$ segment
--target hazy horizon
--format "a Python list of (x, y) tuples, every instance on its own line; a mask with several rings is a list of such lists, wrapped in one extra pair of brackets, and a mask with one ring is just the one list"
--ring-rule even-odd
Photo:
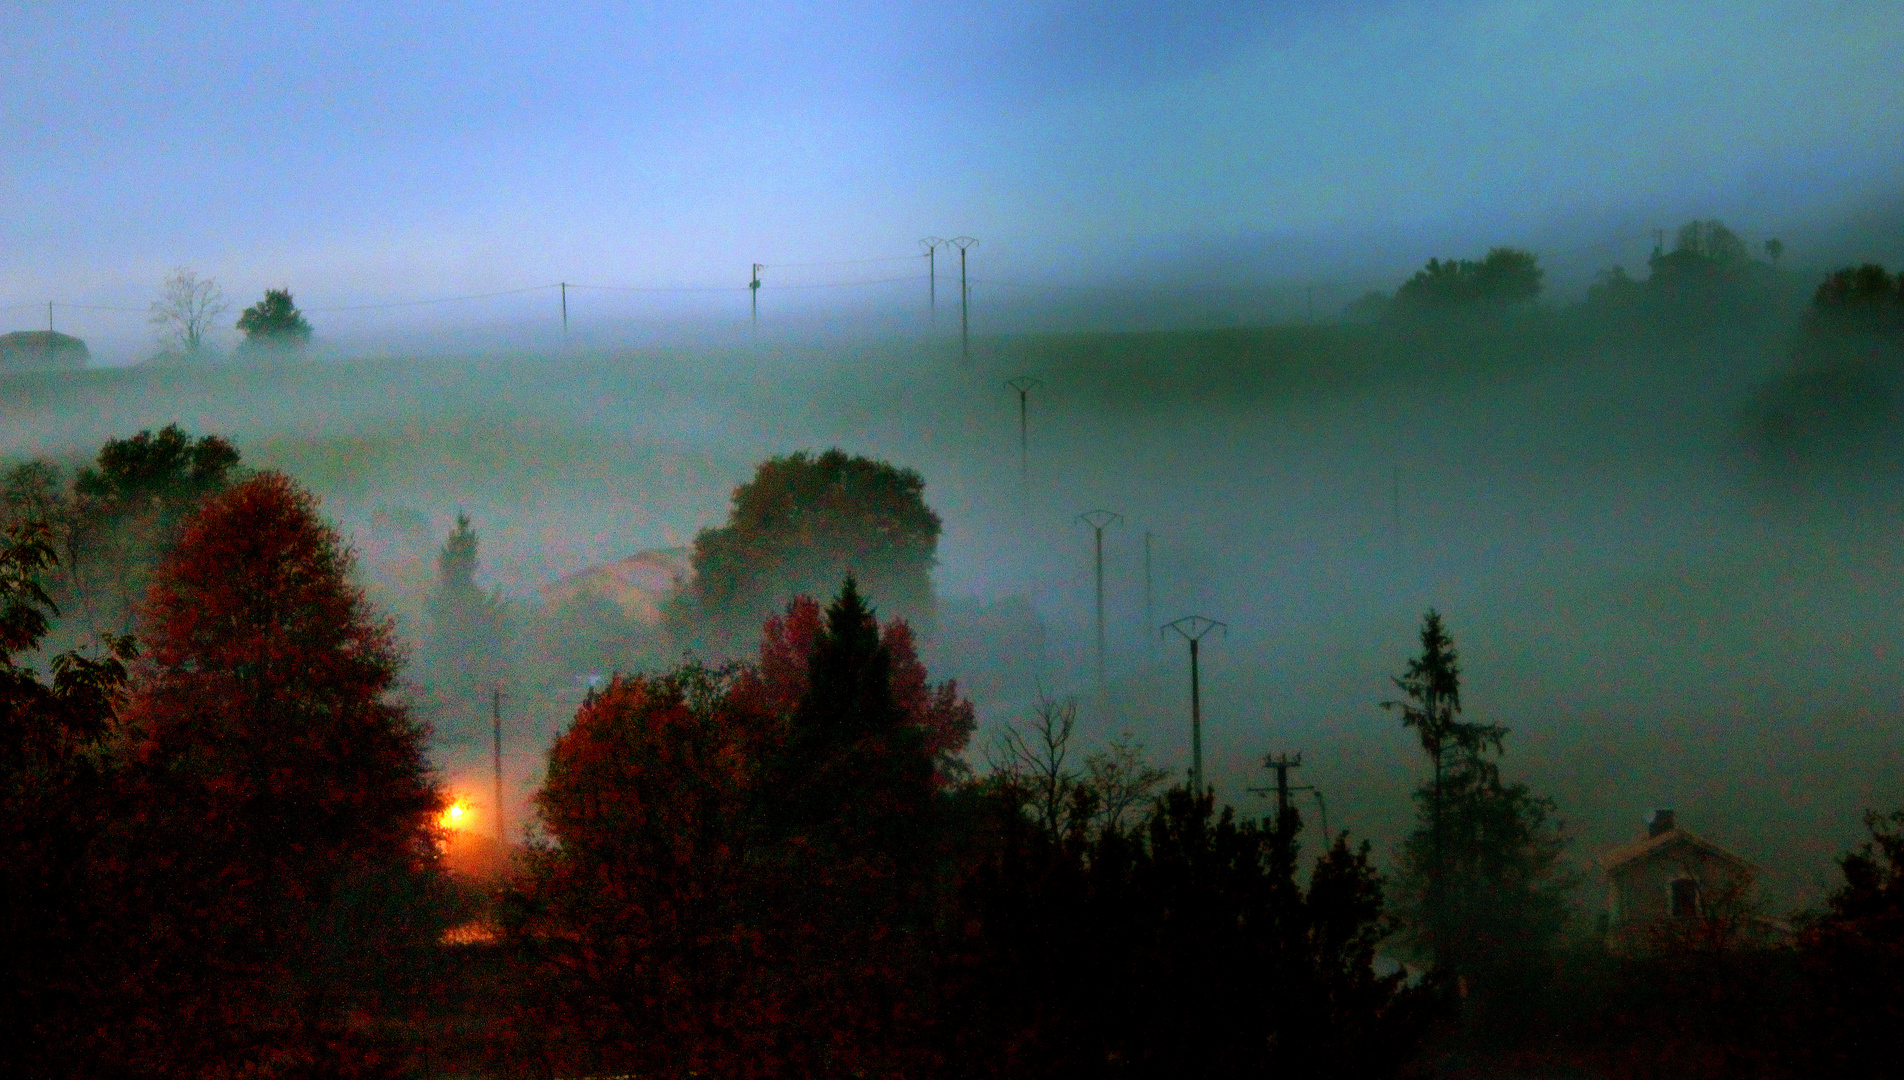
[[(0, 314), (7, 330), (55, 327), (88, 340), (102, 365), (134, 363), (154, 349), (143, 313), (174, 266), (218, 280), (231, 304), (222, 331), (267, 288), (290, 287), (324, 341), (346, 354), (549, 346), (561, 323), (555, 291), (446, 304), (343, 310), (556, 285), (710, 289), (717, 292), (570, 290), (572, 330), (597, 346), (641, 345), (672, 334), (729, 339), (746, 327), (750, 265), (763, 262), (763, 320), (799, 320), (808, 339), (875, 316), (883, 332), (920, 332), (926, 300), (922, 277), (919, 238), (970, 235), (976, 330), (1125, 329), (1132, 302), (1162, 291), (1206, 294), (1176, 325), (1306, 317), (1313, 286), (1333, 310), (1365, 288), (1391, 289), (1429, 257), (1476, 257), (1495, 244), (1540, 252), (1554, 299), (1573, 298), (1598, 269), (1643, 263), (1655, 230), (1717, 217), (1748, 240), (1784, 239), (1794, 267), (1904, 258), (1897, 145), (1904, 142), (1904, 98), (1892, 59), (1904, 44), (1904, 15), (1890, 4), (1563, 5), (1463, 2), (1152, 6), (1039, 3), (811, 8), (796, 4), (641, 11), (586, 5), (533, 14), (497, 5), (427, 13), (268, 4), (188, 10), (77, 6), (0, 14), (0, 47), (14, 75), (0, 91), (0, 135), (13, 150), (0, 165)], [(1102, 310), (1039, 324), (1028, 310), (1099, 289)], [(953, 252), (940, 251), (940, 318), (956, 300)]]

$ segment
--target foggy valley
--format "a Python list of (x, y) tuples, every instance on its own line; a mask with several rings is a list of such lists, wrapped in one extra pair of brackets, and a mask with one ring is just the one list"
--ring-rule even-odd
[[(1840, 464), (1782, 460), (1748, 431), (1752, 396), (1787, 366), (1788, 325), (1758, 332), (1677, 346), (1554, 342), (1552, 327), (1472, 349), (1460, 336), (1353, 326), (981, 337), (963, 362), (953, 339), (514, 356), (386, 358), (257, 368), (119, 369), (10, 379), (9, 455), (82, 459), (108, 437), (170, 423), (231, 438), (252, 466), (281, 469), (311, 486), (361, 554), (372, 595), (418, 639), (434, 555), (458, 511), (469, 514), (482, 541), (482, 582), (529, 609), (556, 578), (648, 550), (683, 547), (726, 515), (729, 492), (764, 458), (830, 446), (919, 469), (945, 526), (933, 584), (951, 610), (1029, 601), (1046, 642), (1039, 656), (934, 656), (933, 673), (974, 689), (987, 727), (1024, 715), (1038, 692), (1079, 698), (1084, 732), (1099, 740), (1127, 729), (1179, 773), (1188, 761), (1187, 659), (1144, 620), (1143, 534), (1153, 534), (1153, 612), (1158, 622), (1198, 613), (1230, 624), (1203, 652), (1207, 754), (1222, 798), (1251, 808), (1264, 753), (1303, 751), (1341, 826), (1394, 843), (1415, 764), (1407, 736), (1384, 711), (1422, 611), (1435, 607), (1459, 633), (1472, 712), (1515, 730), (1511, 769), (1559, 801), (1581, 860), (1629, 838), (1653, 807), (1668, 805), (1761, 861), (1779, 907), (1816, 901), (1868, 805), (1895, 777), (1896, 496), (1894, 461), (1874, 453)], [(526, 800), (543, 750), (576, 702), (563, 698), (511, 704), (511, 789)], [(1109, 687), (1100, 701), (1093, 676), (1090, 530), (1073, 518), (1099, 506), (1124, 515), (1105, 535)], [(438, 759), (474, 783), (487, 764), (487, 725), (441, 732)], [(1020, 470), (1016, 397), (1003, 380), (1024, 373), (1042, 379), (1029, 398), (1029, 504)]]
[(1394, 1080), (1897, 1077), (1904, 1050), (1904, 596), (1904, 10), (1891, 3), (1680, 5), (1367, 0), (1331, 5), (1013, 3), (300, 7), (264, 4), (0, 12), (0, 740), (0, 1075), (115, 1078), (874, 1077), (932, 1080), (1314, 1076)]

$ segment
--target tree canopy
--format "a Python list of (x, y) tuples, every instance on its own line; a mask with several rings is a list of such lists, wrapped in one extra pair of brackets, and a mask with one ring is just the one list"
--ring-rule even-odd
[(1402, 309), (1419, 311), (1472, 309), (1531, 302), (1540, 296), (1543, 274), (1533, 253), (1513, 248), (1492, 248), (1481, 261), (1433, 259), (1397, 290), (1393, 303)]
[(238, 320), (237, 327), (245, 336), (245, 344), (250, 347), (271, 346), (283, 348), (297, 347), (308, 343), (312, 335), (312, 327), (295, 305), (291, 293), (286, 289), (267, 289), (262, 301), (245, 309)]
[(0, 514), (9, 522), (35, 522), (46, 527), (47, 541), (59, 556), (46, 581), (49, 595), (72, 626), (62, 628), (56, 640), (73, 644), (98, 628), (123, 635), (132, 631), (136, 607), (156, 566), (200, 501), (226, 487), (237, 474), (240, 454), (230, 443), (216, 436), (192, 437), (173, 423), (156, 434), (144, 430), (128, 438), (107, 440), (93, 462), (70, 476), (58, 464), (43, 460), (28, 461), (10, 470), (0, 485)]
[(670, 620), (690, 637), (705, 636), (717, 645), (742, 641), (794, 595), (826, 595), (850, 574), (867, 600), (890, 615), (916, 620), (930, 616), (932, 602), (931, 575), (942, 521), (923, 501), (924, 479), (915, 471), (833, 449), (817, 454), (800, 452), (762, 462), (752, 479), (736, 488), (727, 525), (701, 532), (692, 546), (693, 583)]
[(944, 759), (963, 750), (973, 712), (951, 683), (929, 686), (902, 623), (878, 624), (849, 581), (827, 610), (801, 597), (763, 628), (757, 660), (737, 670), (711, 671), (692, 663), (659, 676), (616, 679), (586, 702), (551, 750), (547, 783), (535, 799), (554, 844), (535, 855), (525, 926), (543, 946), (537, 978), (558, 1021), (602, 1033), (599, 1044), (616, 1065), (661, 1074), (826, 1074), (893, 1060), (909, 1044), (886, 1036), (909, 1029), (907, 984), (925, 960), (923, 899), (937, 847), (935, 808), (947, 795)]
[(141, 630), (149, 656), (136, 672), (122, 721), (127, 749), (126, 799), (139, 813), (116, 832), (117, 857), (107, 870), (111, 891), (146, 923), (125, 945), (130, 981), (157, 1010), (196, 1018), (189, 1024), (138, 1028), (122, 1033), (132, 1052), (183, 1072), (253, 1067), (292, 1051), (330, 1058), (352, 1040), (346, 1018), (377, 978), (338, 981), (400, 956), (428, 926), (391, 924), (367, 894), (421, 889), (434, 857), (434, 821), (445, 804), (424, 758), (425, 731), (392, 696), (401, 660), (388, 622), (375, 617), (350, 579), (351, 556), (316, 512), (316, 499), (279, 473), (262, 473), (208, 500), (187, 526), (152, 582)]

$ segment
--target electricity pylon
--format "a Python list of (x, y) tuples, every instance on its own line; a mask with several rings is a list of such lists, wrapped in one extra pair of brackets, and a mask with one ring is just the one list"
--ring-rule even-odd
[(1204, 788), (1200, 714), (1199, 657), (1200, 639), (1213, 629), (1221, 629), (1227, 636), (1227, 623), (1192, 614), (1162, 626), (1160, 633), (1174, 630), (1189, 642), (1191, 684), (1192, 760), (1190, 779), (1192, 794), (1201, 794)]
[(1124, 521), (1119, 513), (1102, 510), (1094, 510), (1078, 515), (1077, 520), (1093, 527), (1095, 535), (1095, 575), (1096, 621), (1095, 629), (1097, 686), (1101, 700), (1105, 691), (1105, 630), (1102, 539), (1104, 529), (1111, 524), (1120, 524)]
[(948, 243), (960, 249), (961, 312), (961, 338), (962, 360), (969, 361), (969, 287), (966, 280), (966, 252), (968, 248), (977, 244), (979, 240), (966, 236), (952, 238)]
[(936, 247), (948, 245), (949, 241), (932, 235), (917, 242), (926, 249), (926, 254), (929, 260), (929, 306), (933, 324), (936, 328)]

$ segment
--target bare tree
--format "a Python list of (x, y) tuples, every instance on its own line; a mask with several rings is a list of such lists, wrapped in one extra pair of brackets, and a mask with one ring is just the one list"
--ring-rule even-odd
[(1075, 698), (1053, 699), (1040, 694), (1029, 724), (1009, 726), (1000, 732), (986, 753), (989, 766), (1024, 793), (1033, 817), (1054, 841), (1068, 831), (1075, 818), (1076, 795), (1081, 784), (1077, 770), (1067, 767), (1077, 708)]
[(152, 303), (148, 321), (157, 328), (161, 346), (176, 348), (187, 357), (194, 356), (203, 348), (206, 335), (212, 328), (214, 320), (229, 308), (214, 279), (200, 279), (191, 268), (179, 267), (165, 281), (159, 298)]
[(1124, 813), (1147, 806), (1156, 796), (1158, 788), (1171, 776), (1168, 771), (1155, 766), (1146, 759), (1143, 745), (1126, 730), (1109, 743), (1108, 749), (1087, 755), (1085, 762), (1085, 782), (1095, 794), (1098, 802), (1101, 827), (1114, 829), (1122, 826)]

